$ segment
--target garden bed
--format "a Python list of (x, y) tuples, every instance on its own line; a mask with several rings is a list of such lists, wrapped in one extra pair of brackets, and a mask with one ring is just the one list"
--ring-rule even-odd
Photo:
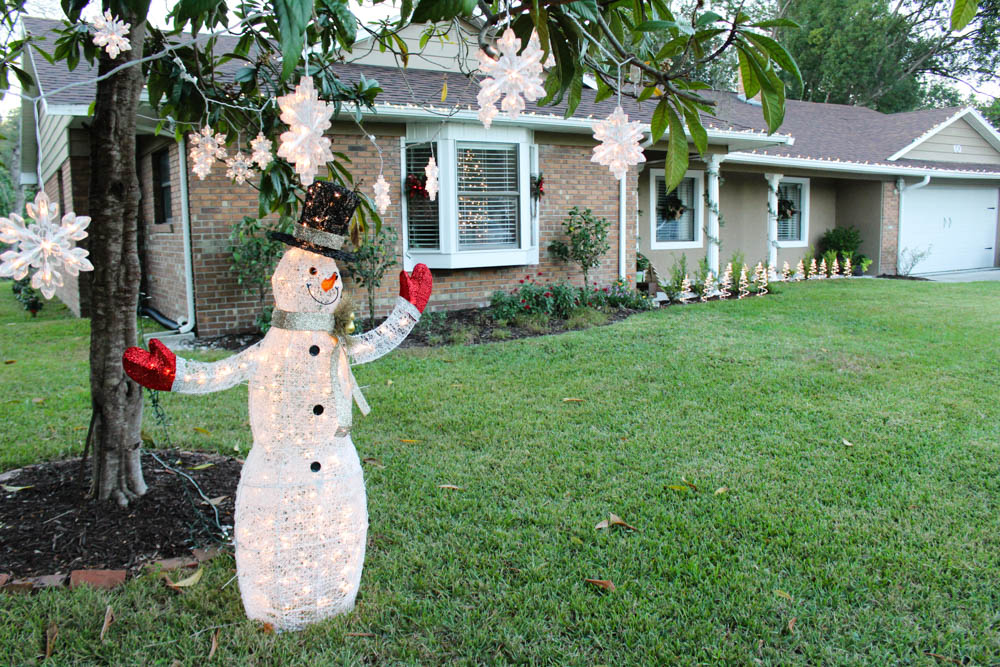
[[(148, 492), (123, 509), (112, 503), (95, 503), (84, 501), (87, 489), (80, 479), (80, 458), (34, 465), (4, 474), (0, 510), (0, 572), (22, 577), (62, 573), (85, 568), (136, 571), (145, 564), (161, 559), (189, 555), (192, 548), (219, 544), (222, 538), (212, 506), (218, 510), (218, 522), (230, 535), (234, 520), (234, 499), (242, 462), (234, 458), (212, 454), (171, 450), (144, 451), (142, 461)], [(178, 470), (193, 478), (212, 504), (202, 499), (189, 480), (178, 474)], [(154, 459), (154, 454), (174, 470), (167, 469)]]

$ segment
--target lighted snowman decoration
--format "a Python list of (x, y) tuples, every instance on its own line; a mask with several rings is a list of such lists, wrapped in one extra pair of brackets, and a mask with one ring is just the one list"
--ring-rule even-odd
[(246, 616), (269, 623), (278, 629), (291, 630), (352, 609), (359, 585), (365, 553), (367, 526), (366, 495), (361, 465), (350, 435), (353, 401), (365, 415), (369, 410), (351, 372), (351, 365), (373, 361), (398, 346), (417, 322), (431, 294), (432, 278), (427, 266), (418, 263), (411, 275), (400, 273), (400, 296), (391, 315), (376, 329), (355, 337), (338, 313), (344, 289), (336, 259), (349, 261), (353, 256), (344, 250), (348, 224), (358, 203), (357, 195), (332, 183), (316, 182), (309, 189), (301, 218), (293, 233), (271, 235), (292, 246), (282, 257), (271, 279), (276, 306), (271, 328), (259, 343), (230, 358), (208, 364), (178, 358), (157, 339), (150, 340), (150, 352), (130, 347), (122, 358), (126, 372), (137, 382), (153, 389), (195, 394), (219, 391), (249, 380), (249, 410), (253, 440), (237, 489), (235, 537), (237, 573)]

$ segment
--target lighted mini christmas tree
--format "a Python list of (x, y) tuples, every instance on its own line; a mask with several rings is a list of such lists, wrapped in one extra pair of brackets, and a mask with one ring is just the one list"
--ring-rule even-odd
[(805, 278), (805, 270), (804, 265), (802, 260), (799, 260), (796, 267), (796, 271), (793, 277), (793, 281), (800, 281)]
[(839, 276), (840, 268), (838, 262), (836, 258), (834, 258), (831, 265), (830, 270), (830, 278), (837, 278), (841, 276)]
[(828, 269), (825, 258), (823, 258), (820, 263), (818, 272), (815, 276), (819, 279), (823, 279), (827, 278), (827, 273)]
[(746, 266), (744, 264), (741, 269), (738, 288), (739, 290), (738, 295), (738, 299), (742, 299), (749, 295), (749, 283)]
[(755, 283), (758, 295), (763, 295), (768, 293), (768, 279), (767, 270), (764, 269), (763, 265), (759, 262), (755, 268), (754, 283)]
[(719, 287), (719, 294), (720, 298), (724, 299), (731, 296), (732, 278), (732, 263), (728, 263), (722, 277)]
[(842, 273), (843, 277), (848, 278), (852, 277), (852, 266), (850, 257), (845, 257), (844, 263), (842, 269)]
[(813, 258), (810, 263), (809, 267), (809, 271), (806, 279), (812, 279), (816, 278), (817, 274), (817, 264), (815, 258)]
[(706, 275), (703, 286), (703, 290), (700, 299), (702, 301), (706, 301), (718, 292), (716, 282), (710, 270)]
[(684, 304), (688, 303), (691, 298), (695, 296), (695, 294), (692, 290), (691, 282), (686, 274), (685, 274), (680, 287), (680, 293), (677, 297), (677, 302)]
[(786, 260), (783, 264), (781, 275), (781, 281), (788, 281), (791, 275), (791, 271), (789, 265)]

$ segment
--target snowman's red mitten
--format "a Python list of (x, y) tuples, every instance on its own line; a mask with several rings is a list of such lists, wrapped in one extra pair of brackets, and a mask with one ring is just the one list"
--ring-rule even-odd
[(123, 367), (128, 376), (141, 385), (159, 391), (169, 391), (173, 385), (176, 374), (176, 355), (157, 339), (151, 339), (149, 343), (150, 352), (138, 347), (129, 347), (123, 355)]
[(421, 262), (415, 266), (411, 274), (407, 275), (406, 270), (400, 271), (400, 295), (416, 307), (418, 311), (422, 313), (430, 297), (432, 290), (432, 276), (428, 267)]

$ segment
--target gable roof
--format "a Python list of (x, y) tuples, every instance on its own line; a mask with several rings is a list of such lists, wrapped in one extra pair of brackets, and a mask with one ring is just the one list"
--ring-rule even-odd
[(1000, 153), (1000, 133), (982, 115), (979, 111), (972, 107), (962, 108), (945, 120), (937, 124), (922, 134), (907, 145), (889, 157), (889, 160), (896, 160), (906, 155), (926, 141), (960, 120), (964, 120), (986, 140), (995, 149)]

